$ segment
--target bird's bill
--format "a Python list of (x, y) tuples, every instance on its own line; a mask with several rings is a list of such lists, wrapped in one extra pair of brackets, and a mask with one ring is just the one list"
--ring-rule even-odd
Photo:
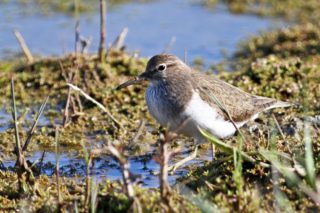
[(143, 77), (137, 76), (139, 77), (136, 77), (133, 79), (127, 81), (127, 82), (120, 84), (117, 88), (118, 90), (123, 88), (134, 84), (138, 84), (144, 81), (145, 79)]

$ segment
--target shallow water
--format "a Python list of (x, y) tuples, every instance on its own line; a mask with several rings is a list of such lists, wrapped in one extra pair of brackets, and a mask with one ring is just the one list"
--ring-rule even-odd
[(0, 132), (2, 132), (9, 128), (10, 126), (10, 122), (12, 121), (12, 117), (6, 110), (2, 109), (1, 111), (0, 109)]
[[(112, 42), (125, 26), (129, 28), (129, 33), (125, 42), (128, 49), (132, 51), (136, 50), (140, 52), (142, 56), (151, 56), (163, 52), (171, 41), (175, 40), (169, 52), (173, 53), (183, 58), (185, 49), (187, 49), (189, 61), (197, 57), (205, 58), (207, 63), (220, 61), (223, 57), (222, 49), (229, 54), (233, 53), (239, 41), (262, 30), (286, 25), (282, 22), (261, 18), (250, 15), (240, 15), (230, 14), (226, 7), (222, 5), (218, 5), (215, 9), (210, 10), (193, 1), (179, 0), (161, 0), (144, 3), (135, 2), (123, 4), (113, 7), (107, 14), (107, 43)], [(15, 29), (20, 31), (24, 37), (31, 50), (34, 54), (45, 55), (60, 55), (64, 53), (73, 51), (74, 47), (74, 31), (75, 19), (71, 16), (59, 13), (51, 13), (47, 16), (42, 15), (33, 11), (28, 13), (20, 9), (14, 0), (10, 3), (2, 4), (0, 8), (0, 57), (4, 57), (6, 52), (11, 51), (16, 52), (20, 50), (12, 31)], [(94, 14), (81, 14), (81, 34), (86, 37), (92, 37), (93, 39), (90, 51), (92, 52), (96, 51), (99, 40), (99, 17), (98, 11)]]
[[(159, 171), (159, 164), (155, 162), (151, 153), (141, 156), (129, 157), (130, 172), (136, 177), (136, 183), (146, 187), (159, 187), (159, 179), (157, 174)], [(95, 158), (93, 162), (93, 166), (90, 170), (90, 175), (97, 180), (100, 181), (104, 179), (117, 180), (121, 180), (122, 178), (121, 170), (116, 160), (109, 156), (106, 155)], [(86, 176), (86, 164), (84, 158), (79, 158), (76, 151), (70, 152), (62, 151), (59, 156), (60, 172), (60, 176), (71, 177), (78, 177), (82, 178)], [(44, 151), (38, 151), (27, 157), (27, 158), (32, 164), (37, 162), (38, 168), (41, 167), (41, 174), (45, 174), (51, 176), (55, 174), (56, 157), (55, 153), (51, 151), (45, 152), (44, 157), (42, 162), (42, 166), (39, 166), (43, 152)], [(175, 175), (170, 175), (168, 179), (169, 184), (173, 185), (178, 177), (182, 175), (186, 175), (188, 171), (182, 168), (176, 171)], [(9, 169), (13, 169), (15, 163), (15, 159), (8, 159), (3, 161), (4, 166)], [(195, 160), (185, 165), (194, 164), (200, 164), (207, 158), (202, 156), (201, 160)], [(188, 153), (184, 153), (183, 156), (186, 157)]]
[[(219, 5), (213, 10), (206, 9), (193, 1), (177, 0), (161, 0), (144, 3), (130, 3), (119, 5), (107, 12), (107, 42), (111, 43), (124, 27), (129, 27), (129, 33), (125, 43), (130, 51), (139, 51), (142, 56), (151, 56), (164, 51), (172, 39), (176, 41), (171, 45), (170, 52), (183, 58), (185, 49), (187, 49), (189, 62), (198, 57), (205, 58), (205, 64), (217, 62), (224, 58), (223, 49), (230, 55), (234, 52), (239, 41), (262, 30), (276, 27), (285, 26), (285, 23), (248, 15), (238, 15), (230, 14), (224, 5)], [(16, 53), (20, 50), (12, 31), (16, 29), (21, 32), (32, 52), (41, 55), (59, 55), (73, 51), (74, 43), (74, 30), (75, 18), (64, 14), (56, 13), (45, 16), (38, 13), (25, 14), (13, 1), (0, 6), (0, 58), (8, 57), (8, 52)], [(158, 171), (159, 167), (149, 154), (144, 156), (130, 158), (131, 171), (137, 175), (141, 175), (141, 180), (146, 187), (157, 187), (159, 183), (157, 176), (153, 174)], [(85, 163), (83, 159), (77, 157), (77, 151), (70, 152), (62, 152), (60, 158), (61, 171), (62, 175), (69, 176), (77, 175), (81, 177), (85, 176)], [(94, 161), (94, 167), (91, 172), (94, 177), (98, 178), (121, 179), (121, 175), (118, 164), (110, 156), (104, 156)], [(97, 48), (99, 37), (99, 17), (98, 12), (94, 14), (81, 14), (81, 34), (86, 37), (92, 36), (93, 40), (89, 51), (94, 52)], [(44, 161), (43, 173), (50, 175), (54, 173), (55, 159), (54, 152), (46, 152)], [(0, 132), (4, 131), (11, 126), (11, 114), (4, 110), (0, 110)], [(172, 185), (180, 175), (186, 174), (186, 170), (180, 169), (176, 175), (170, 176), (169, 180)], [(39, 160), (43, 152), (38, 151), (27, 158), (31, 161)], [(4, 160), (5, 166), (14, 166), (14, 160)], [(42, 118), (39, 126), (50, 124), (46, 118)], [(28, 113), (26, 120), (32, 120)], [(199, 163), (199, 161), (193, 161), (190, 163)], [(202, 160), (208, 158), (204, 156)], [(145, 162), (145, 158), (150, 159)]]

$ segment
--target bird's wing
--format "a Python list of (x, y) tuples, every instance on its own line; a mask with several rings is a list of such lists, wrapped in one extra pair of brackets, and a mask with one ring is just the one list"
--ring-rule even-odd
[(195, 91), (198, 91), (201, 98), (209, 103), (218, 110), (219, 114), (227, 118), (225, 114), (220, 108), (217, 101), (227, 110), (234, 121), (237, 122), (245, 121), (251, 118), (258, 113), (270, 108), (290, 106), (288, 103), (275, 100), (275, 99), (252, 95), (243, 91), (238, 88), (212, 76), (207, 75), (203, 73), (194, 72), (192, 73), (195, 87)]

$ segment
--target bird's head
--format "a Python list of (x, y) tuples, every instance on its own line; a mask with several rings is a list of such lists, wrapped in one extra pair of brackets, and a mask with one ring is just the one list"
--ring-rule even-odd
[(122, 84), (117, 87), (119, 89), (126, 87), (133, 84), (137, 84), (143, 81), (149, 81), (153, 83), (155, 83), (158, 81), (164, 81), (166, 80), (168, 76), (177, 74), (182, 71), (183, 72), (185, 72), (190, 69), (187, 65), (182, 62), (179, 58), (173, 55), (169, 54), (159, 54), (161, 55), (156, 55), (151, 58), (148, 62), (145, 71), (133, 79), (130, 80)]

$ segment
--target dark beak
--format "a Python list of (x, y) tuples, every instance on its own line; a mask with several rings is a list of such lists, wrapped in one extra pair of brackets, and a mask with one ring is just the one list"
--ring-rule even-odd
[(123, 88), (134, 84), (138, 84), (146, 80), (145, 79), (145, 78), (140, 75), (141, 76), (138, 76), (133, 79), (129, 80), (126, 82), (118, 86), (116, 89), (119, 90)]

